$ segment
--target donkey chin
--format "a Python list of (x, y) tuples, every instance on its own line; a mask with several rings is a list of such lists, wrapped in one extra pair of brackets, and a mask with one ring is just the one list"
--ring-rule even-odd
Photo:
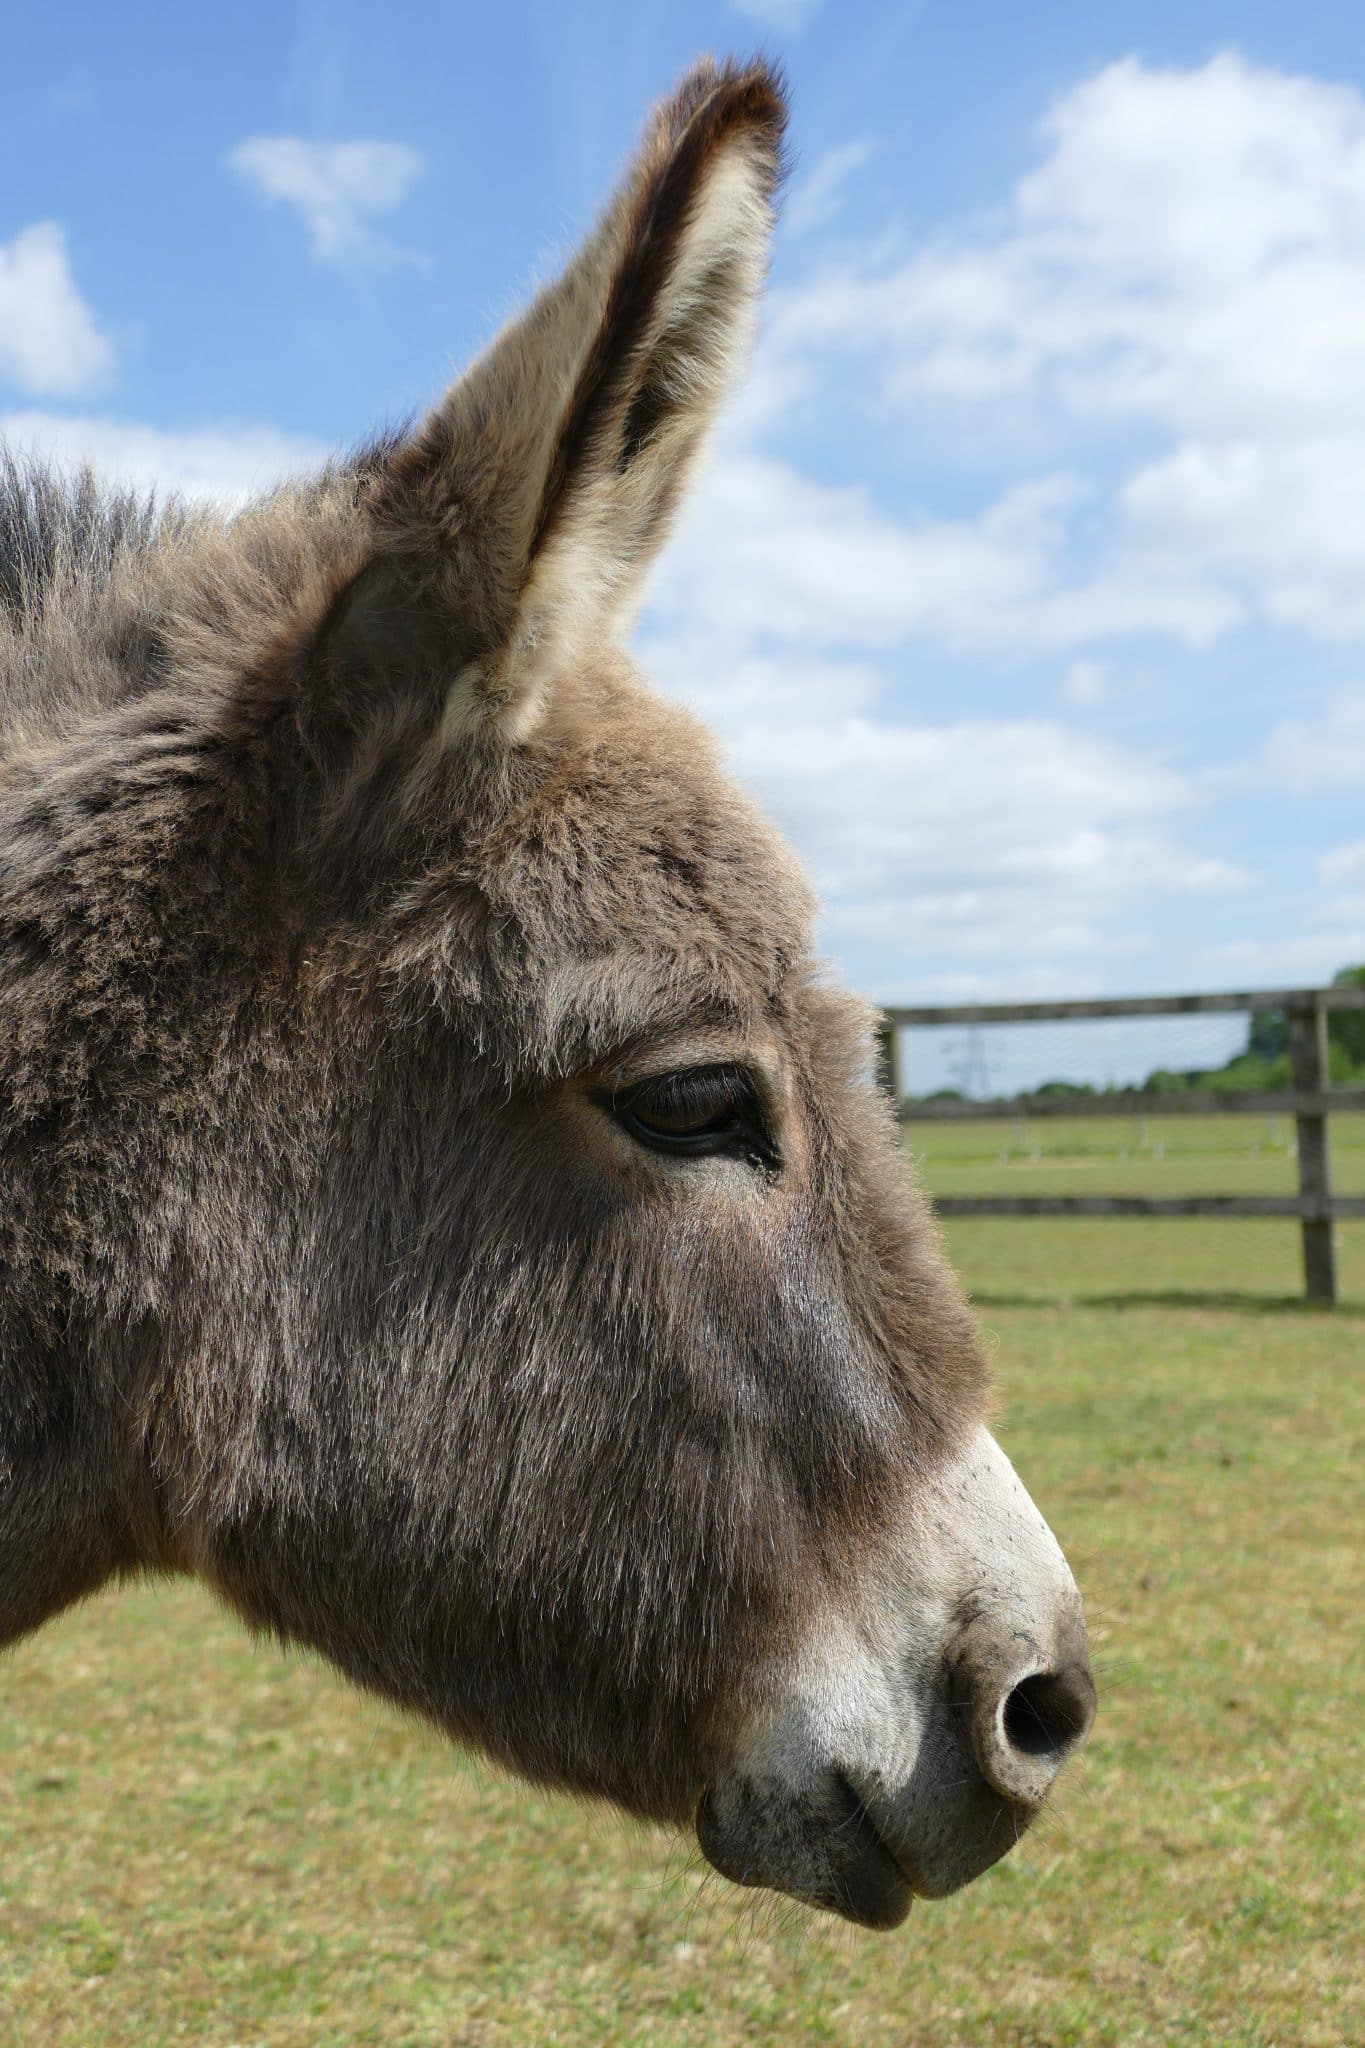
[[(700, 1847), (716, 1869), (735, 1883), (780, 1891), (870, 1928), (892, 1928), (906, 1917), (914, 1897), (943, 1897), (970, 1882), (1009, 1851), (1039, 1812), (1065, 1759), (1084, 1741), (1095, 1715), (1095, 1698), (1080, 1597), (1060, 1547), (993, 1437), (984, 1426), (919, 1504), (873, 1601), (853, 1622), (832, 1613), (750, 1722), (698, 1804), (695, 1822)], [(933, 1581), (913, 1569), (916, 1557), (933, 1558)]]

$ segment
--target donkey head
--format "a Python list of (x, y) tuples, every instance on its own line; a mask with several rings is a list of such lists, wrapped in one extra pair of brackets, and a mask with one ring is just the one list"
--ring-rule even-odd
[(250, 768), (256, 980), (202, 1079), (214, 1122), (214, 1167), (184, 1199), (188, 1267), (147, 1440), (169, 1544), (245, 1612), (538, 1780), (606, 1796), (635, 1813), (692, 1822), (718, 1869), (880, 1925), (973, 1877), (1017, 1838), (1093, 1711), (1078, 1595), (1056, 1544), (984, 1426), (988, 1384), (974, 1330), (872, 1080), (868, 1013), (821, 982), (810, 953), (811, 898), (790, 854), (722, 772), (706, 734), (640, 683), (620, 639), (695, 453), (748, 339), (764, 265), (784, 121), (781, 91), (769, 70), (699, 68), (657, 115), (627, 180), (584, 248), (412, 434), (310, 493), (268, 506), (226, 541), (264, 582), (291, 561), (287, 609), (258, 648), (224, 643), (223, 567), (183, 646), (228, 681), (223, 739)]

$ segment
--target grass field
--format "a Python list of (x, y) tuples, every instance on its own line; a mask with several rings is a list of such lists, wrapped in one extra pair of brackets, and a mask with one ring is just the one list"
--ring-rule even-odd
[[(1365, 1404), (1365, 1224), (1342, 1228), (1343, 1307), (1327, 1315), (1300, 1306), (1297, 1231), (1288, 1223), (981, 1220), (958, 1222), (951, 1241), (987, 1326), (1003, 1395), (1002, 1437), (1067, 1546), (1087, 1594), (1103, 1703), (1093, 1741), (1042, 1832), (970, 1890), (876, 1939), (783, 1908), (751, 1908), (666, 1836), (518, 1790), (344, 1689), (321, 1670), (255, 1647), (192, 1588), (146, 1589), (93, 1603), (18, 1649), (0, 1671), (0, 2039), (8, 2048), (345, 2044), (683, 2044), (825, 2042), (884, 2048), (1045, 2048), (1218, 2043), (1250, 2048), (1331, 2048), (1365, 2039), (1359, 1996), (1365, 1707), (1360, 1648), (1361, 1454)], [(1084, 1150), (1124, 1137), (1095, 1122), (1042, 1129), (1043, 1158), (1001, 1159), (1012, 1134), (928, 1126), (909, 1135), (932, 1184), (957, 1192), (1032, 1185), (1146, 1191), (1291, 1185), (1288, 1156), (1228, 1122), (1147, 1136), (1151, 1157)], [(1337, 1148), (1340, 1186), (1365, 1186), (1365, 1132)]]
[[(1267, 1194), (1298, 1192), (1293, 1119), (1234, 1115), (1213, 1117), (1117, 1118), (1051, 1118), (1044, 1120), (923, 1123), (908, 1127), (907, 1145), (937, 1194), (987, 1193), (1007, 1194), (1090, 1193), (1177, 1195), (1192, 1193)], [(1351, 1115), (1330, 1119), (1334, 1187), (1344, 1195), (1365, 1193), (1365, 1116)]]

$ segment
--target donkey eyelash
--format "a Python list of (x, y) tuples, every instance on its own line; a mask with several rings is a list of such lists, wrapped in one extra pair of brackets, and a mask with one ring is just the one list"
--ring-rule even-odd
[(736, 1066), (710, 1065), (653, 1075), (611, 1092), (604, 1101), (611, 1114), (636, 1141), (655, 1151), (676, 1156), (708, 1156), (732, 1154), (772, 1168), (780, 1164), (777, 1148), (766, 1123), (755, 1082), (745, 1070)]
[(675, 1116), (681, 1121), (691, 1117), (752, 1110), (757, 1108), (752, 1082), (738, 1067), (708, 1066), (670, 1072), (635, 1082), (617, 1096), (618, 1107), (629, 1108), (642, 1101), (660, 1116)]

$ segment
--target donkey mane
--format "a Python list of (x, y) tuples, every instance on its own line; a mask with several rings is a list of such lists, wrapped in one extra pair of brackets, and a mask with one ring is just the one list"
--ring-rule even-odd
[(61, 577), (73, 575), (83, 584), (104, 584), (120, 554), (146, 556), (161, 528), (184, 516), (175, 499), (159, 499), (155, 493), (108, 486), (87, 467), (73, 475), (41, 460), (0, 446), (0, 604), (11, 630), (19, 629), (40, 614), (46, 597)]
[(352, 510), (386, 470), (409, 428), (405, 422), (332, 457), (314, 474), (284, 482), (243, 508), (108, 482), (86, 465), (74, 470), (0, 442), (0, 737), (13, 737), (23, 729), (62, 727), (148, 690), (166, 674), (163, 619), (168, 607), (182, 610), (185, 583), (194, 584), (194, 558), (227, 547), (264, 575), (266, 596), (287, 607), (298, 573), (297, 546), (310, 532), (309, 520), (329, 501)]

